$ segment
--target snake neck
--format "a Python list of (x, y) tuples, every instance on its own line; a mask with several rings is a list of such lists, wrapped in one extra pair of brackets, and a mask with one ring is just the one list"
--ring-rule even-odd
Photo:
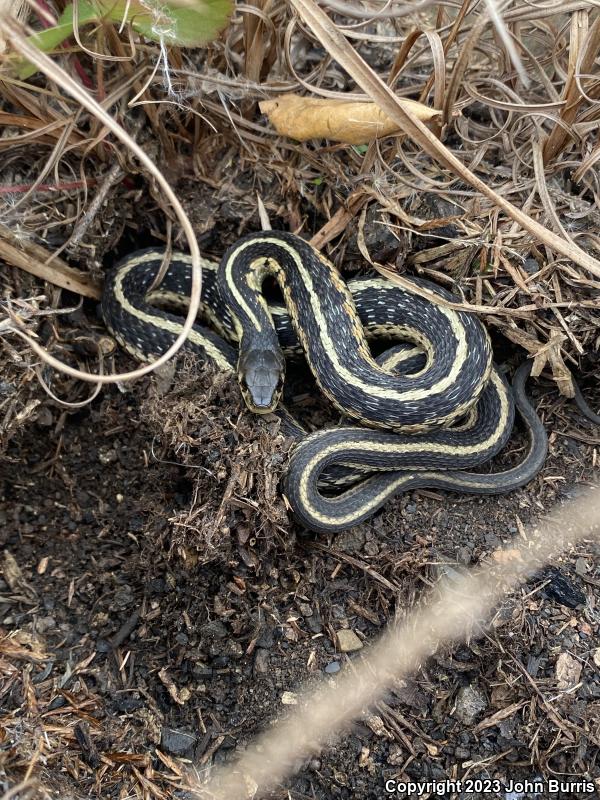
[(286, 297), (288, 292), (287, 274), (292, 268), (291, 250), (286, 250), (284, 234), (277, 248), (278, 238), (274, 235), (254, 234), (243, 239), (225, 253), (218, 271), (218, 285), (221, 293), (232, 312), (239, 341), (239, 353), (237, 371), (243, 397), (249, 409), (260, 414), (272, 412), (280, 400), (285, 372), (285, 360), (273, 319), (262, 292), (264, 280), (270, 276), (276, 280)]
[(420, 377), (393, 377), (373, 359), (350, 290), (333, 265), (306, 242), (291, 234), (279, 232), (264, 232), (245, 237), (227, 251), (219, 267), (219, 288), (242, 328), (263, 335), (265, 330), (273, 331), (273, 322), (260, 291), (265, 275), (272, 274), (281, 287), (287, 309), (310, 368), (321, 390), (342, 413), (368, 426), (411, 432), (430, 430), (447, 424), (467, 411), (480, 395), (491, 368), (491, 351), (485, 330), (479, 322), (416, 296), (404, 309), (414, 320), (418, 344), (425, 345), (431, 366)]

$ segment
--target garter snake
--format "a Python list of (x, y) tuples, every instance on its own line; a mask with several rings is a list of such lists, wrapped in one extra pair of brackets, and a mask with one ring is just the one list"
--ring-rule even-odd
[[(528, 429), (530, 442), (528, 452), (522, 461), (512, 468), (497, 473), (479, 473), (447, 468), (442, 446), (429, 465), (420, 469), (414, 467), (414, 461), (408, 469), (385, 471), (385, 459), (390, 458), (394, 448), (383, 433), (377, 432), (367, 441), (363, 439), (364, 429), (343, 428), (318, 432), (307, 437), (292, 453), (285, 481), (287, 495), (299, 522), (309, 529), (320, 532), (336, 532), (360, 523), (377, 511), (388, 499), (401, 492), (423, 487), (436, 488), (475, 494), (505, 494), (528, 483), (541, 469), (547, 456), (548, 442), (545, 428), (525, 394), (525, 384), (531, 369), (531, 362), (524, 362), (516, 371), (513, 381), (513, 391), (517, 408)], [(319, 475), (340, 458), (348, 465), (365, 464), (377, 457), (378, 473), (370, 476), (335, 497), (328, 497), (320, 490)], [(457, 466), (474, 466), (478, 459), (469, 460), (460, 444), (453, 442), (450, 449)], [(446, 445), (451, 438), (451, 430), (446, 432)], [(432, 468), (437, 457), (439, 469)], [(377, 448), (385, 455), (378, 459)]]
[[(232, 311), (239, 340), (238, 374), (247, 405), (255, 412), (273, 411), (279, 399), (283, 379), (284, 361), (276, 330), (261, 290), (266, 276), (272, 276), (278, 283), (308, 364), (321, 390), (344, 415), (368, 426), (407, 432), (422, 432), (445, 426), (468, 410), (478, 398), (490, 374), (492, 353), (486, 330), (476, 317), (429, 302), (415, 294), (401, 304), (402, 318), (394, 321), (405, 337), (422, 347), (428, 355), (427, 368), (414, 375), (392, 374), (377, 364), (370, 352), (351, 292), (332, 264), (305, 241), (290, 233), (265, 232), (246, 236), (226, 251), (219, 268), (219, 290)], [(375, 302), (382, 305), (386, 302), (378, 297)]]
[[(369, 428), (346, 427), (309, 435), (283, 410), (279, 410), (289, 433), (299, 440), (293, 451), (285, 483), (286, 493), (298, 518), (310, 529), (328, 531), (341, 530), (371, 515), (392, 493), (428, 480), (440, 486), (479, 493), (500, 493), (514, 487), (516, 475), (489, 475), (479, 484), (463, 472), (492, 458), (505, 444), (513, 427), (514, 407), (512, 392), (491, 361), (491, 346), (485, 329), (474, 316), (438, 305), (378, 277), (343, 282), (333, 266), (307, 243), (291, 234), (267, 232), (244, 237), (226, 252), (219, 266), (204, 260), (200, 315), (214, 330), (195, 325), (186, 344), (222, 369), (237, 372), (246, 404), (261, 414), (272, 410), (279, 400), (284, 374), (284, 355), (302, 350), (319, 386), (343, 414)], [(182, 326), (181, 318), (163, 309), (167, 306), (186, 306), (191, 284), (191, 257), (175, 252), (158, 290), (151, 290), (165, 254), (154, 249), (130, 254), (108, 275), (101, 305), (105, 322), (119, 343), (140, 360), (151, 360), (169, 348)], [(545, 431), (519, 387), (516, 400), (532, 434), (532, 448), (518, 476), (521, 485), (536, 474), (545, 456)], [(366, 337), (398, 338), (411, 343), (377, 360), (372, 357)], [(267, 275), (275, 277), (285, 304), (268, 306), (260, 290)], [(334, 499), (321, 494), (322, 485), (356, 483)], [(444, 290), (425, 281), (416, 281), (447, 299), (455, 299)]]

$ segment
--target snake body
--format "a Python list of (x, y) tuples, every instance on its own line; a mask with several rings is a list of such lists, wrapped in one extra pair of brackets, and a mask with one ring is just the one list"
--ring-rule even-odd
[[(278, 400), (283, 369), (283, 355), (303, 351), (321, 389), (345, 416), (369, 427), (350, 426), (309, 434), (281, 407), (278, 412), (296, 440), (285, 481), (286, 494), (300, 522), (316, 531), (337, 531), (361, 521), (377, 510), (391, 494), (415, 486), (434, 486), (477, 493), (501, 493), (527, 482), (542, 465), (546, 450), (546, 433), (525, 395), (522, 373), (515, 385), (517, 406), (531, 433), (531, 450), (518, 471), (473, 477), (462, 471), (486, 462), (505, 445), (514, 424), (514, 395), (491, 361), (491, 347), (484, 327), (474, 316), (449, 309), (378, 277), (344, 282), (332, 265), (301, 239), (290, 234), (268, 232), (247, 236), (226, 252), (219, 266), (204, 260), (200, 315), (213, 329), (195, 325), (186, 345), (224, 370), (245, 374), (245, 400), (269, 410), (269, 391)], [(139, 360), (150, 360), (166, 351), (182, 328), (181, 318), (164, 309), (166, 305), (185, 307), (191, 286), (191, 259), (175, 252), (158, 288), (152, 288), (164, 258), (163, 251), (145, 250), (129, 255), (108, 274), (101, 308), (107, 326), (119, 342)], [(366, 338), (399, 338), (408, 343), (374, 359)], [(268, 274), (278, 282), (285, 304), (268, 306), (260, 290)], [(326, 497), (323, 486), (355, 484), (336, 497)], [(445, 299), (454, 299), (450, 294), (426, 281), (414, 281)]]
[[(513, 392), (518, 410), (529, 432), (529, 447), (525, 458), (513, 468), (495, 473), (479, 473), (453, 469), (442, 469), (447, 462), (441, 457), (438, 461), (438, 469), (410, 467), (399, 471), (379, 471), (334, 497), (325, 496), (319, 483), (319, 476), (343, 454), (344, 462), (351, 464), (372, 462), (374, 456), (374, 443), (361, 441), (362, 430), (344, 429), (318, 432), (307, 437), (292, 453), (285, 481), (286, 493), (300, 523), (312, 530), (324, 533), (335, 532), (360, 523), (377, 511), (392, 497), (401, 492), (424, 487), (435, 488), (467, 493), (488, 495), (508, 493), (528, 483), (541, 469), (547, 456), (548, 441), (545, 429), (525, 393), (525, 385), (532, 363), (526, 362), (517, 369), (513, 381)], [(449, 446), (457, 465), (473, 467), (484, 462), (466, 453), (463, 443), (455, 442)]]

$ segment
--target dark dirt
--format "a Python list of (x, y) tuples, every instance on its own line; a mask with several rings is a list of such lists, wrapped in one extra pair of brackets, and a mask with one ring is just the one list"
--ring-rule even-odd
[[(0, 591), (0, 669), (3, 675), (0, 763), (10, 786), (32, 766), (41, 797), (185, 797), (185, 758), (203, 778), (210, 766), (233, 758), (254, 736), (291, 707), (285, 704), (305, 681), (334, 678), (367, 649), (346, 655), (337, 651), (336, 631), (348, 627), (367, 645), (389, 621), (430, 590), (440, 576), (475, 563), (521, 534), (522, 526), (593, 479), (599, 435), (550, 389), (534, 389), (537, 406), (551, 432), (551, 455), (541, 475), (526, 488), (507, 497), (483, 499), (423, 491), (400, 496), (371, 521), (331, 539), (305, 534), (290, 523), (276, 489), (286, 447), (275, 422), (259, 423), (240, 408), (236, 388), (223, 376), (193, 372), (194, 364), (180, 361), (176, 388), (170, 375), (144, 380), (126, 390), (107, 389), (88, 408), (68, 414), (45, 402), (38, 411), (37, 421), (9, 444), (2, 472), (0, 515), (4, 568)], [(485, 636), (440, 652), (412, 679), (399, 683), (338, 742), (307, 761), (273, 796), (283, 798), (383, 798), (385, 779), (520, 778), (600, 779), (598, 762), (600, 677), (596, 661), (600, 573), (591, 543), (566, 556), (552, 571), (539, 574), (498, 609)], [(572, 692), (559, 688), (557, 659), (582, 669)], [(478, 791), (460, 797), (491, 797)]]

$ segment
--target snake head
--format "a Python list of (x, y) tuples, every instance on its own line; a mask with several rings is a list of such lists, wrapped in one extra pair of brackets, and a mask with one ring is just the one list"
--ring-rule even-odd
[(272, 349), (263, 349), (256, 348), (243, 352), (240, 356), (238, 363), (238, 373), (242, 394), (248, 408), (255, 413), (262, 414), (269, 413), (275, 410), (281, 395), (285, 373), (285, 361), (281, 351)]

